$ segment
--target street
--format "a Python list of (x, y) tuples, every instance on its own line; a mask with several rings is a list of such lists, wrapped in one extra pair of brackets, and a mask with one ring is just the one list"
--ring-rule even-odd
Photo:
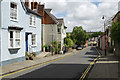
[[(25, 79), (26, 80), (34, 79), (33, 80), (35, 79), (36, 80), (36, 79), (41, 80), (51, 79), (54, 80), (52, 79), (56, 80), (60, 79), (64, 80), (62, 79), (67, 80), (76, 80), (80, 79), (80, 78), (83, 74), (92, 61), (96, 58), (97, 58), (98, 54), (94, 47), (87, 47), (86, 49), (80, 50), (80, 52), (76, 54), (69, 56), (63, 58), (49, 63), (45, 64), (44, 65), (35, 67), (31, 69), (25, 70), (21, 71), (23, 72), (18, 72), (12, 75), (9, 75), (3, 78), (3, 80), (8, 79), (14, 78), (11, 80), (16, 80), (17, 77), (17, 79), (18, 80), (19, 77), (21, 80)], [(88, 71), (88, 73), (85, 77), (87, 78), (87, 76), (89, 73)], [(92, 70), (92, 67), (91, 68)]]

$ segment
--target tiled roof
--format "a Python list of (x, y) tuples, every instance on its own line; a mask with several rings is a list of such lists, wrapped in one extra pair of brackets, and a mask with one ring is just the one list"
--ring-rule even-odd
[(50, 13), (52, 9), (45, 9), (44, 11), (56, 22), (54, 23), (58, 23), (57, 19), (54, 15)]
[(57, 20), (59, 23), (60, 24), (64, 23), (63, 18), (59, 18), (61, 19), (57, 19)]

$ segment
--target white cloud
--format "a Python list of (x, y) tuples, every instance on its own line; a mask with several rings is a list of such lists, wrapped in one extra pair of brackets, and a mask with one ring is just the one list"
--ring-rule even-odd
[[(107, 18), (108, 20), (111, 17), (117, 12), (118, 8), (118, 0), (113, 0), (115, 1), (109, 0), (99, 0), (100, 1), (98, 2), (102, 2), (96, 6), (96, 5), (92, 3), (94, 1), (90, 0), (56, 0), (58, 1), (52, 0), (44, 0), (44, 2), (46, 6), (46, 8), (52, 8), (53, 10), (53, 14), (57, 16), (62, 13), (63, 14), (67, 16), (64, 17), (65, 21), (65, 25), (68, 27), (67, 32), (72, 31), (73, 27), (76, 26), (83, 26), (84, 29), (88, 31), (97, 31), (102, 30), (103, 26), (103, 20), (101, 19), (104, 14)], [(95, 0), (97, 1), (99, 1), (97, 0)]]

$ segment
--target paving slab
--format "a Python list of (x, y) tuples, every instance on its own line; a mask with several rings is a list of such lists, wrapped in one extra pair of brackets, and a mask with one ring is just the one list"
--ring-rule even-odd
[(120, 62), (118, 57), (114, 56), (114, 54), (112, 53), (108, 53), (107, 51), (107, 56), (104, 56), (104, 51), (99, 50), (99, 51), (102, 55), (102, 57), (98, 59), (98, 60), (94, 65), (90, 73), (89, 74), (88, 78), (91, 79), (89, 78), (93, 79), (97, 79), (95, 80), (100, 79), (108, 79), (106, 78), (113, 79), (118, 79), (119, 80), (120, 78), (120, 71), (119, 73), (120, 69)]

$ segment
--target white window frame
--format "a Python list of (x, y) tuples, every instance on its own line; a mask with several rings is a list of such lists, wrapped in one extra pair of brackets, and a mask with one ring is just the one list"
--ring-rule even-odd
[[(31, 42), (32, 46), (37, 46), (37, 35), (36, 34), (32, 34), (31, 36)], [(34, 40), (32, 36), (35, 35), (35, 37)], [(35, 39), (35, 44), (33, 44), (33, 39), (34, 41)]]
[[(10, 2), (10, 20), (12, 20), (12, 21), (18, 21), (18, 4), (14, 2)], [(17, 6), (17, 9), (15, 11), (13, 10), (14, 12), (16, 12), (16, 17), (14, 16), (13, 17), (15, 17), (15, 18), (11, 18), (11, 13), (13, 13), (11, 12), (12, 11), (11, 9), (13, 8), (11, 8), (11, 3), (14, 4)], [(16, 18), (16, 19), (15, 19)]]
[[(8, 30), (8, 48), (11, 49), (21, 48), (21, 31), (19, 30), (12, 30)], [(10, 31), (14, 32), (13, 33), (13, 46), (10, 46)], [(16, 46), (16, 40), (20, 40), (19, 45), (20, 46)], [(20, 37), (16, 38), (16, 32), (18, 31), (19, 32), (19, 36)]]
[(30, 26), (32, 27), (36, 27), (37, 19), (36, 15), (32, 14), (30, 14)]

